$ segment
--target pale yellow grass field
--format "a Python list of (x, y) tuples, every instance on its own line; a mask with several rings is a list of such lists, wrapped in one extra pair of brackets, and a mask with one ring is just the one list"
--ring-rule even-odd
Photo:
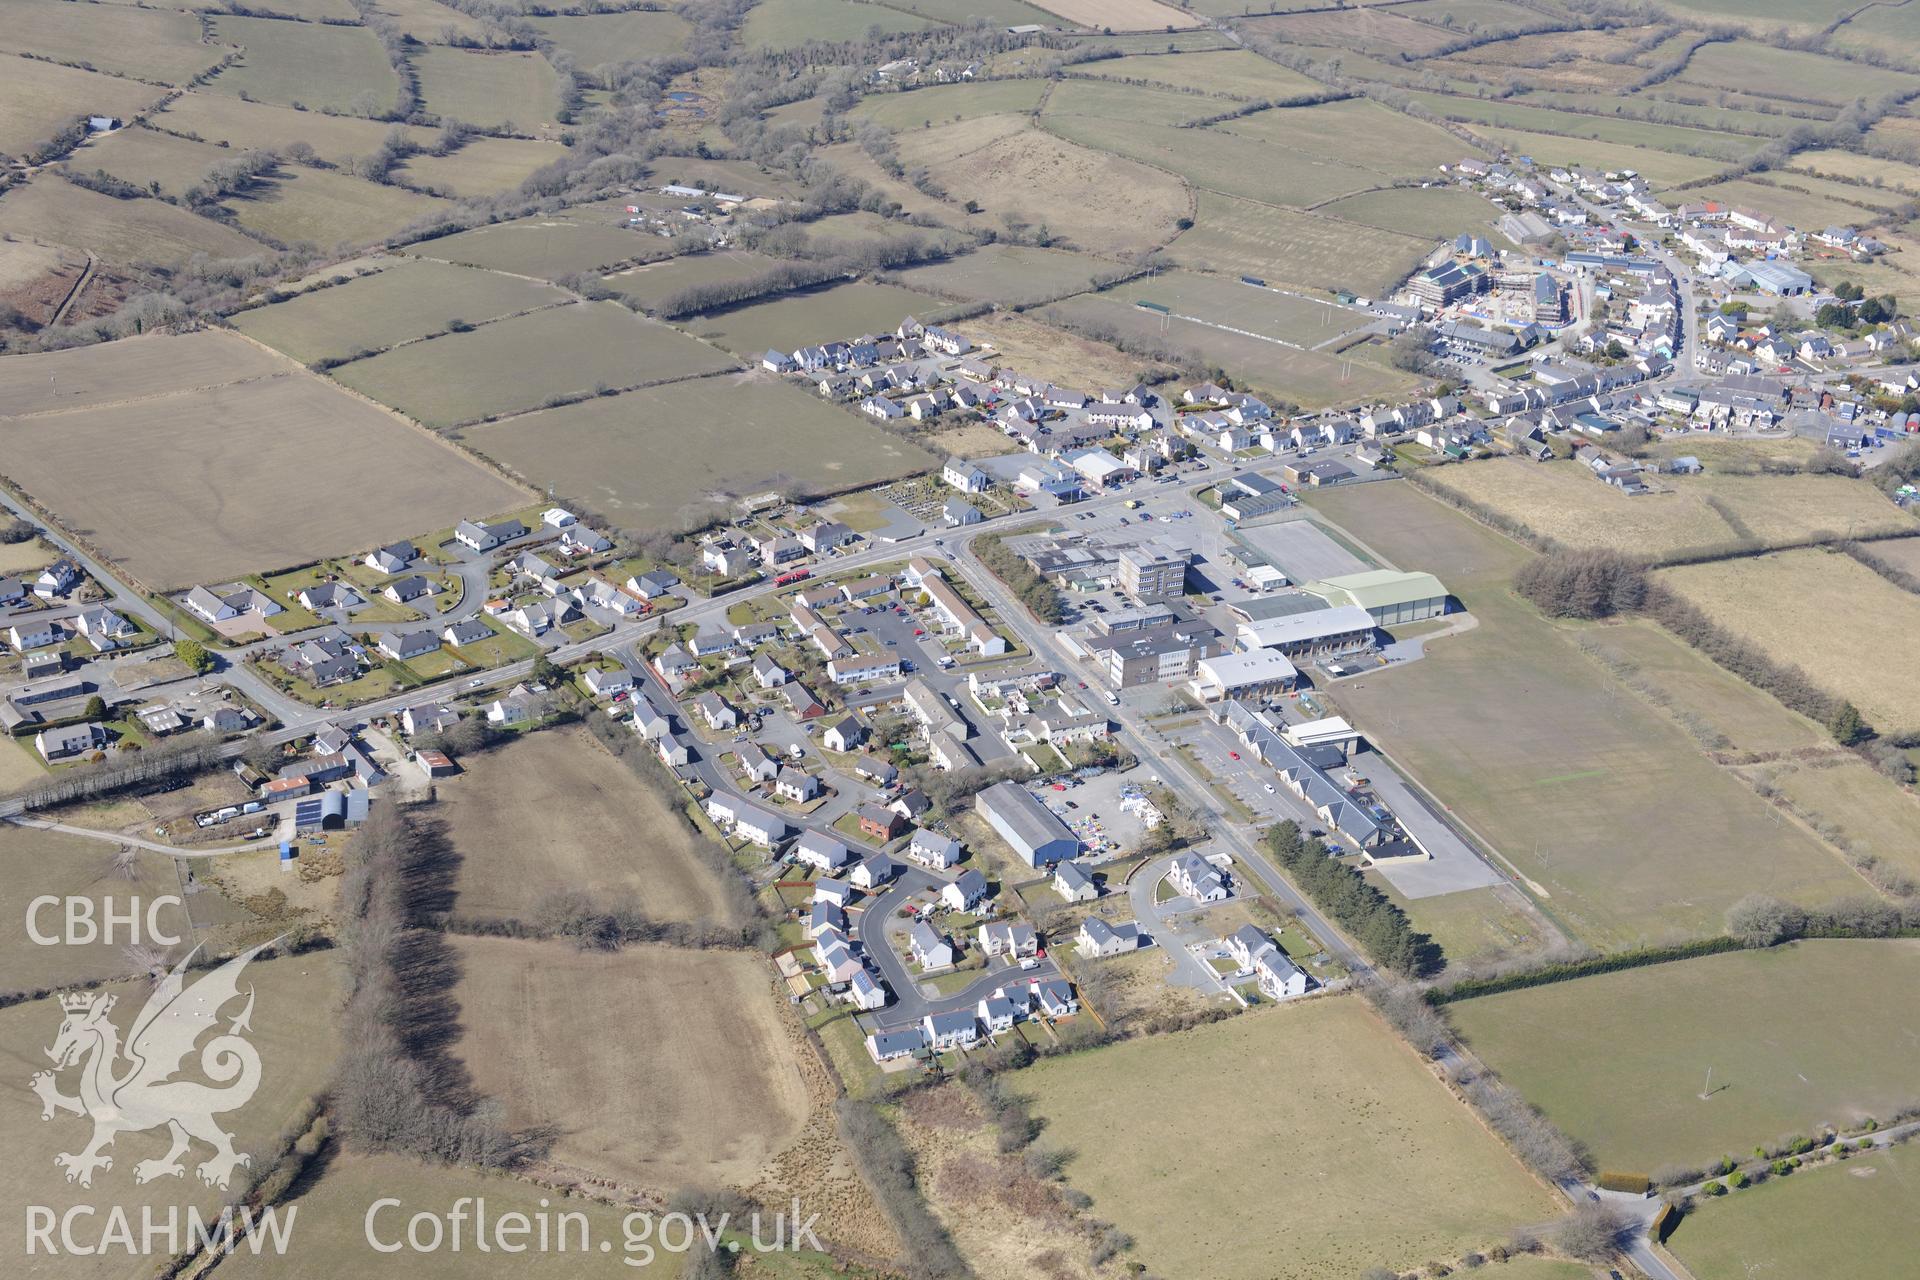
[(1752, 642), (1776, 660), (1801, 666), (1817, 685), (1852, 701), (1869, 722), (1885, 733), (1920, 728), (1920, 666), (1903, 659), (1920, 627), (1920, 597), (1904, 592), (1847, 556), (1816, 550), (1797, 551), (1660, 570), (1658, 577), (1722, 626)]
[(1796, 766), (1772, 779), (1784, 795), (1812, 821), (1830, 823), (1839, 830), (1839, 838), (1851, 843), (1855, 853), (1870, 853), (1911, 876), (1920, 878), (1920, 801), (1860, 760), (1848, 759), (1831, 767)]
[[(0, 823), (0, 990), (27, 990), (81, 983), (137, 972), (137, 967), (125, 954), (126, 939), (42, 945), (29, 932), (28, 908), (34, 898), (85, 898), (94, 904), (96, 922), (103, 919), (108, 900), (123, 914), (136, 899), (146, 902), (182, 893), (170, 858), (158, 853), (141, 855), (130, 879), (115, 872), (112, 861), (116, 845), (92, 839)], [(176, 904), (158, 909), (154, 922), (169, 936), (188, 936), (184, 909)], [(33, 925), (42, 935), (65, 936), (61, 908), (46, 908), (37, 913)], [(22, 758), (27, 767), (44, 776), (31, 759)], [(16, 752), (12, 744), (0, 743), (0, 751)]]
[(555, 1123), (561, 1131), (554, 1158), (603, 1175), (667, 1191), (691, 1185), (748, 1185), (799, 1135), (810, 1103), (770, 989), (772, 977), (763, 957), (751, 953), (643, 946), (612, 953), (579, 951), (564, 943), (462, 937), (456, 943), (466, 970), (457, 991), (464, 1035), (455, 1047), (481, 1092), (503, 1101), (511, 1124)]
[(532, 733), (511, 744), (466, 759), (464, 775), (441, 782), (436, 790), (455, 846), (461, 855), (457, 908), (462, 915), (530, 918), (541, 898), (556, 890), (578, 890), (603, 903), (630, 896), (651, 919), (689, 921), (729, 915), (716, 883), (717, 873), (692, 850), (697, 835), (621, 762), (610, 755), (584, 728), (568, 727)]
[(1435, 469), (1431, 474), (1441, 487), (1498, 510), (1537, 533), (1569, 548), (1608, 548), (1658, 561), (1691, 551), (1791, 545), (1819, 534), (1869, 534), (1916, 527), (1914, 521), (1866, 483), (1831, 475), (1735, 475), (1710, 472), (1698, 477), (1660, 476), (1657, 492), (1633, 497), (1601, 482), (1574, 462), (1537, 464), (1518, 459), (1497, 460)]
[[(1382, 1265), (1402, 1269), (1492, 1243), (1516, 1225), (1552, 1215), (1555, 1201), (1356, 997), (1338, 997), (1040, 1062), (1011, 1082), (1047, 1123), (1040, 1143), (1077, 1152), (1066, 1168), (1068, 1182), (1092, 1195), (1098, 1216), (1117, 1223), (1139, 1241), (1133, 1256), (1156, 1273), (1227, 1280), (1325, 1280)], [(1170, 1092), (1197, 1091), (1199, 1102), (1178, 1101)]]

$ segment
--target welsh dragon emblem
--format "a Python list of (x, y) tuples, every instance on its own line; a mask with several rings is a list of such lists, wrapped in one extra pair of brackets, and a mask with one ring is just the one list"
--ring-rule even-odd
[[(243, 1034), (249, 1030), (255, 994), (249, 985), (244, 1008), (199, 1050), (199, 1071), (221, 1088), (176, 1076), (202, 1036), (217, 1027), (221, 1009), (240, 995), (239, 977), (246, 966), (269, 942), (237, 955), (188, 988), (184, 979), (191, 952), (156, 984), (122, 1043), (119, 1031), (108, 1018), (118, 998), (102, 992), (72, 993), (59, 997), (65, 1017), (54, 1044), (46, 1051), (56, 1068), (34, 1074), (31, 1084), (43, 1103), (43, 1121), (64, 1111), (93, 1120), (93, 1137), (82, 1151), (54, 1156), (69, 1182), (90, 1187), (95, 1170), (110, 1170), (114, 1161), (106, 1152), (119, 1134), (167, 1127), (172, 1145), (163, 1157), (138, 1161), (134, 1169), (137, 1183), (184, 1174), (183, 1158), (195, 1138), (213, 1148), (213, 1155), (196, 1168), (207, 1185), (225, 1189), (235, 1168), (252, 1163), (250, 1156), (234, 1151), (232, 1136), (215, 1123), (215, 1114), (234, 1111), (249, 1102), (262, 1078), (259, 1053)], [(61, 1094), (56, 1075), (78, 1065), (78, 1096)]]

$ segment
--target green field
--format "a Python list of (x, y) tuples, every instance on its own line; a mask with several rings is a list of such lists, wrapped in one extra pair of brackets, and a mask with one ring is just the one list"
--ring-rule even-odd
[(467, 445), (543, 487), (550, 485), (629, 529), (677, 528), (711, 519), (711, 504), (725, 497), (756, 494), (783, 482), (810, 492), (839, 492), (929, 469), (937, 460), (920, 449), (887, 434), (860, 417), (768, 375), (750, 374), (664, 385), (466, 429), (461, 436)]
[(1477, 195), (1449, 187), (1383, 189), (1351, 196), (1320, 207), (1316, 213), (1410, 236), (1450, 239), (1463, 232), (1481, 235), (1503, 245), (1507, 241), (1494, 227), (1503, 210)]
[(579, 66), (590, 69), (607, 63), (658, 58), (679, 52), (691, 27), (677, 14), (666, 11), (637, 9), (621, 12), (529, 17), (528, 22), (558, 50), (572, 55)]
[(484, 41), (485, 27), (477, 20), (435, 0), (376, 0), (375, 9), (391, 21), (398, 30), (424, 43), (446, 42), (450, 34), (454, 37)]
[(775, 259), (747, 250), (725, 250), (665, 259), (606, 276), (603, 281), (608, 287), (649, 309), (678, 291), (693, 286), (754, 278), (778, 265)]
[[(199, 19), (186, 14), (128, 7), (83, 5), (62, 0), (8, 0), (5, 23), (0, 25), (0, 51), (31, 54), (62, 63), (86, 62), (97, 70), (175, 85), (182, 84), (217, 63), (226, 50), (218, 45), (202, 44)], [(7, 75), (10, 82), (18, 69), (10, 64)]]
[[(1861, 893), (1865, 884), (1810, 836), (1783, 821), (1742, 783), (1712, 764), (1682, 727), (1579, 654), (1578, 630), (1552, 626), (1510, 592), (1508, 582), (1528, 553), (1403, 482), (1313, 491), (1309, 503), (1401, 568), (1433, 571), (1479, 620), (1473, 632), (1429, 647), (1423, 661), (1338, 686), (1331, 694), (1340, 709), (1521, 873), (1541, 904), (1565, 931), (1598, 948), (1615, 949), (1719, 933), (1726, 907), (1752, 891), (1813, 904)], [(1471, 735), (1456, 731), (1468, 719), (1477, 727)]]
[(1743, 160), (1761, 148), (1767, 139), (1748, 135), (1531, 106), (1517, 101), (1493, 101), (1454, 95), (1415, 93), (1412, 98), (1433, 112), (1453, 121), (1506, 127), (1717, 158), (1730, 161)]
[(537, 53), (507, 52), (487, 53), (431, 46), (413, 56), (425, 110), (442, 118), (487, 127), (509, 127), (520, 132), (532, 132), (537, 126), (551, 122), (559, 105), (557, 79), (552, 67)]
[[(1012, 1084), (1046, 1125), (1038, 1145), (1070, 1151), (1066, 1180), (1092, 1196), (1100, 1214), (1136, 1237), (1135, 1257), (1157, 1274), (1233, 1280), (1325, 1280), (1382, 1265), (1401, 1270), (1492, 1243), (1517, 1224), (1551, 1215), (1553, 1200), (1444, 1088), (1421, 1061), (1356, 998), (1339, 996), (1176, 1034), (1153, 1036), (1041, 1063), (1020, 1072)], [(1217, 1082), (1220, 1123), (1204, 1124), (1167, 1093), (1180, 1082)]]
[(1461, 140), (1442, 129), (1365, 99), (1347, 99), (1310, 106), (1277, 108), (1223, 122), (1212, 129), (1286, 148), (1323, 162), (1356, 164), (1391, 177), (1435, 176), (1440, 165), (1458, 162), (1466, 152)]
[(1490, 126), (1475, 126), (1474, 132), (1516, 155), (1530, 155), (1540, 166), (1586, 166), (1606, 169), (1631, 167), (1657, 186), (1688, 182), (1714, 174), (1727, 166), (1722, 161), (1600, 141)]
[(1175, 125), (1219, 114), (1223, 108), (1236, 106), (1208, 96), (1089, 78), (1070, 77), (1056, 81), (1046, 103), (1044, 114), (1050, 116), (1076, 115), (1137, 120), (1160, 124)]
[(178, 197), (202, 181), (213, 166), (236, 158), (232, 151), (142, 127), (130, 127), (92, 140), (72, 152), (62, 166), (67, 171), (88, 176), (99, 170), (148, 191), (157, 188), (157, 194)]
[(135, 81), (29, 59), (17, 57), (7, 64), (4, 92), (0, 92), (0, 153), (22, 155), (50, 140), (81, 115), (93, 112), (129, 117), (144, 111), (163, 96), (163, 89)]
[(1177, 238), (1168, 251), (1180, 263), (1227, 273), (1242, 274), (1323, 289), (1349, 289), (1364, 295), (1378, 294), (1404, 278), (1434, 247), (1431, 240), (1204, 192), (1199, 195), (1197, 225)]
[(924, 18), (879, 5), (846, 0), (767, 0), (753, 8), (741, 30), (744, 43), (750, 49), (785, 50), (812, 41), (862, 40), (876, 26), (883, 32), (919, 31), (936, 24)]
[(1728, 1153), (1742, 1159), (1758, 1144), (1889, 1114), (1915, 1100), (1908, 1031), (1920, 1021), (1920, 942), (1806, 941), (1765, 951), (1737, 952), (1596, 976), (1453, 1003), (1446, 1013), (1481, 1058), (1570, 1135), (1586, 1144), (1600, 1167), (1647, 1172), (1666, 1162), (1702, 1166)]
[(458, 197), (482, 196), (516, 188), (531, 174), (566, 154), (559, 144), (518, 139), (475, 137), (445, 157), (422, 153), (408, 158), (395, 172), (398, 181), (442, 194)]
[(217, 38), (244, 48), (243, 57), (220, 72), (207, 86), (213, 92), (280, 104), (366, 116), (380, 115), (393, 107), (399, 92), (399, 80), (373, 32), (361, 27), (328, 26), (271, 19), (221, 15), (211, 19)]
[(569, 295), (548, 286), (500, 274), (427, 261), (404, 260), (368, 277), (304, 294), (289, 301), (246, 311), (233, 317), (234, 327), (304, 363), (348, 357), (362, 350), (379, 351), (405, 341), (445, 330), (452, 319), (476, 324), (518, 312), (566, 301)]
[(1782, 49), (1746, 41), (1710, 43), (1696, 51), (1679, 79), (1679, 83), (1837, 105), (1845, 104), (1856, 98), (1893, 94), (1909, 95), (1920, 89), (1920, 77), (1796, 50)]
[(440, 199), (390, 185), (373, 183), (338, 172), (282, 165), (243, 194), (229, 197), (225, 204), (242, 228), (289, 246), (308, 242), (323, 249), (341, 245), (361, 245), (383, 240), (415, 221), (447, 206)]
[(1842, 1165), (1810, 1170), (1720, 1199), (1706, 1201), (1684, 1219), (1668, 1245), (1698, 1280), (1748, 1280), (1756, 1276), (1845, 1276), (1849, 1280), (1904, 1280), (1912, 1274), (1914, 1258), (1920, 1255), (1920, 1152), (1909, 1146), (1897, 1146), (1854, 1157)]
[(1383, 184), (1379, 172), (1338, 161), (1303, 158), (1300, 152), (1270, 143), (1213, 129), (1185, 129), (1126, 120), (1077, 116), (1043, 116), (1044, 127), (1066, 139), (1167, 170), (1206, 190), (1272, 203), (1303, 208)]
[(333, 116), (260, 102), (252, 102), (198, 90), (181, 95), (151, 120), (156, 127), (204, 139), (210, 143), (224, 143), (239, 150), (280, 149), (294, 142), (305, 142), (325, 161), (336, 164), (374, 152), (393, 129), (402, 128), (411, 139), (424, 145), (433, 141), (433, 131), (344, 116)]
[(756, 359), (769, 348), (790, 350), (806, 344), (894, 330), (906, 316), (938, 311), (942, 304), (936, 299), (900, 287), (866, 282), (856, 282), (792, 295), (686, 321), (687, 329), (741, 356)]
[(94, 252), (109, 261), (171, 264), (202, 252), (214, 258), (255, 256), (263, 251), (264, 245), (226, 226), (154, 199), (123, 201), (76, 186), (47, 173), (0, 194), (0, 232)]
[(572, 273), (605, 271), (622, 264), (665, 255), (665, 242), (608, 219), (591, 219), (578, 208), (563, 214), (544, 215), (488, 225), (444, 237), (418, 241), (405, 248), (409, 254), (517, 274), (552, 279)]
[(1374, 6), (1250, 19), (1242, 26), (1261, 35), (1278, 37), (1288, 43), (1315, 46), (1393, 60), (1403, 53), (1418, 58), (1458, 41), (1458, 35), (1436, 26), (1418, 23)]
[(1920, 46), (1920, 27), (1911, 8), (1906, 6), (1872, 6), (1857, 8), (1844, 0), (1834, 0), (1841, 7), (1854, 10), (1854, 15), (1830, 35), (1829, 48), (1881, 52), (1891, 49), (1904, 53), (1910, 58)]
[[(1231, 50), (1142, 55), (1082, 63), (1072, 67), (1073, 74), (1105, 79), (1152, 84), (1251, 101), (1281, 101), (1324, 94), (1328, 88), (1320, 82), (1246, 50)], [(1213, 108), (1218, 112), (1232, 109), (1223, 105)]]
[[(122, 912), (130, 896), (150, 901), (163, 896), (180, 896), (181, 884), (172, 859), (160, 853), (140, 853), (129, 878), (113, 866), (117, 846), (111, 842), (9, 825), (0, 828), (0, 933), (0, 991), (58, 988), (137, 972), (121, 946), (99, 942), (38, 945), (28, 932), (29, 907), (40, 896), (87, 898), (95, 904), (96, 919), (109, 903)], [(0, 743), (8, 755), (6, 789), (46, 777), (27, 743)], [(157, 908), (156, 921), (164, 932), (184, 936), (193, 933), (185, 909), (176, 904)], [(33, 924), (43, 933), (60, 933), (59, 906), (40, 908)]]
[(1007, 79), (974, 84), (940, 85), (889, 94), (876, 94), (865, 98), (851, 114), (896, 131), (912, 129), (985, 115), (1028, 112), (1036, 107), (1048, 82), (1038, 79)]
[(406, 346), (331, 371), (341, 383), (437, 428), (539, 408), (550, 399), (593, 392), (597, 387), (619, 388), (671, 377), (689, 377), (730, 367), (727, 357), (669, 328), (637, 318), (616, 304), (601, 301), (554, 308)]
[(1757, 208), (1788, 224), (1813, 231), (1838, 223), (1859, 223), (1875, 219), (1876, 214), (1861, 206), (1889, 207), (1907, 198), (1897, 190), (1882, 191), (1862, 186), (1831, 183), (1811, 175), (1796, 173), (1780, 173), (1764, 181), (1752, 178), (1713, 184), (1686, 191), (1685, 200), (1717, 200)]
[(1088, 288), (1095, 276), (1121, 269), (1115, 263), (1063, 250), (993, 244), (970, 253), (896, 273), (899, 280), (910, 287), (969, 302), (990, 301), (1010, 305), (1047, 300)]

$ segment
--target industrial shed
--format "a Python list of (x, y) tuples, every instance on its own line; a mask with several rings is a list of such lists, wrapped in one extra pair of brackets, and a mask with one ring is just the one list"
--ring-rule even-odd
[(1377, 625), (1388, 627), (1440, 616), (1447, 611), (1448, 592), (1442, 583), (1431, 573), (1374, 570), (1330, 578), (1307, 584), (1307, 590), (1326, 599), (1331, 606), (1351, 605), (1366, 609)]

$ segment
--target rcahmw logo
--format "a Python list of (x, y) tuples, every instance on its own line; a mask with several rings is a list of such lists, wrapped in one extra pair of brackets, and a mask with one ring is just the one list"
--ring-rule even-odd
[[(258, 1088), (262, 1071), (258, 1052), (242, 1034), (249, 1030), (255, 995), (249, 987), (244, 1008), (199, 1051), (200, 1072), (220, 1087), (174, 1077), (203, 1034), (216, 1028), (221, 1009), (239, 996), (238, 980), (247, 965), (270, 941), (234, 957), (189, 988), (183, 980), (192, 952), (158, 982), (123, 1040), (109, 1017), (118, 1000), (102, 992), (63, 994), (58, 1001), (65, 1016), (53, 1045), (45, 1051), (56, 1067), (35, 1073), (30, 1086), (43, 1102), (43, 1121), (65, 1112), (93, 1121), (92, 1139), (79, 1151), (54, 1156), (69, 1182), (91, 1187), (95, 1171), (112, 1169), (113, 1157), (104, 1153), (120, 1134), (167, 1127), (172, 1143), (164, 1156), (140, 1161), (133, 1167), (136, 1182), (184, 1175), (183, 1157), (195, 1138), (213, 1148), (212, 1156), (195, 1167), (200, 1180), (225, 1190), (236, 1167), (252, 1163), (250, 1157), (234, 1150), (232, 1137), (213, 1118), (243, 1106)], [(78, 1066), (78, 1094), (61, 1093), (57, 1074)]]

